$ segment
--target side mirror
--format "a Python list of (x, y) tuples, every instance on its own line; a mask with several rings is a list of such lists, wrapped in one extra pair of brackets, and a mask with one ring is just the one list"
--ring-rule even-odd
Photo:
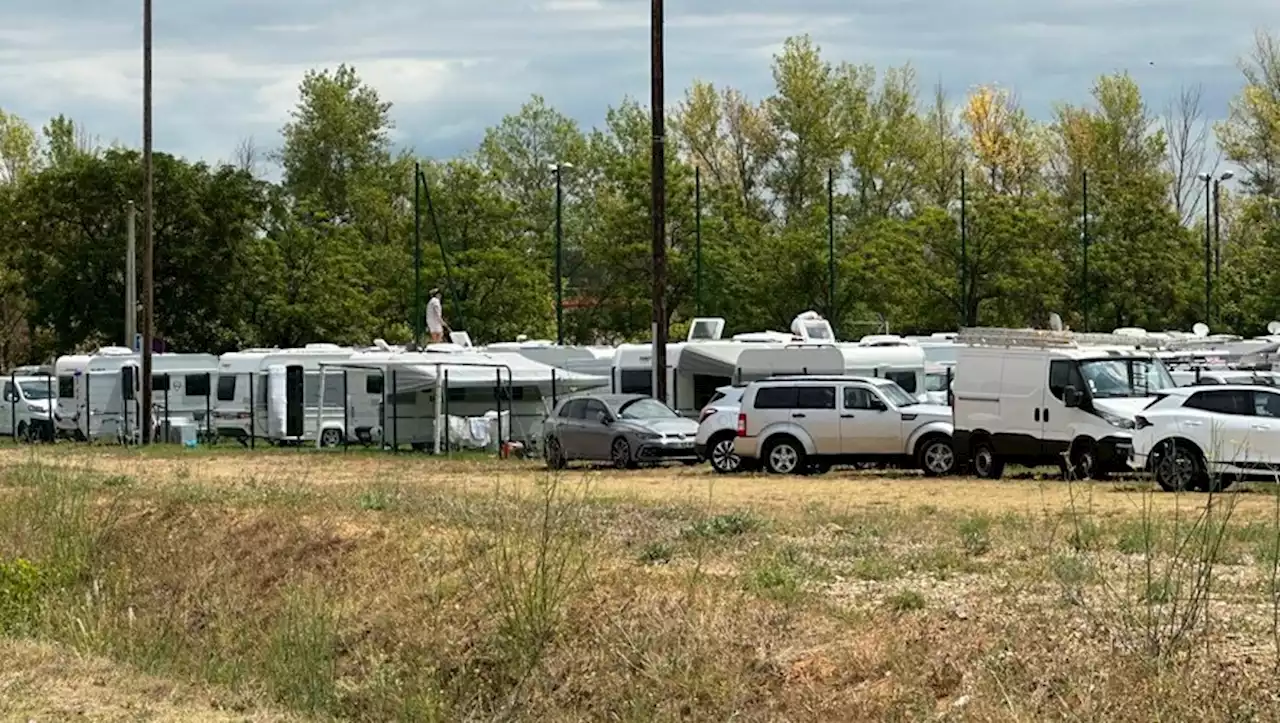
[(887, 407), (885, 403), (880, 398), (876, 397), (872, 397), (870, 401), (870, 408), (877, 411), (887, 411)]
[(597, 421), (602, 424), (606, 426), (611, 425), (613, 421), (610, 415), (606, 412), (601, 411), (597, 413)]
[(1068, 408), (1078, 408), (1081, 403), (1081, 396), (1078, 390), (1073, 386), (1069, 386), (1064, 387), (1063, 397), (1064, 405)]

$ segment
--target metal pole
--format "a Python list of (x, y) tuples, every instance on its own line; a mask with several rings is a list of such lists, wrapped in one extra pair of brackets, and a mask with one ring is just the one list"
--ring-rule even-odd
[(1088, 282), (1089, 274), (1088, 267), (1089, 235), (1088, 184), (1087, 169), (1082, 174), (1082, 282), (1082, 311), (1084, 331), (1088, 332), (1090, 328), (1089, 317), (1089, 307)]
[(701, 193), (700, 166), (695, 166), (695, 303), (696, 315), (701, 316), (703, 312), (702, 273), (702, 248), (701, 225)]
[(170, 413), (170, 394), (171, 380), (170, 376), (167, 372), (164, 376), (164, 381), (165, 385), (163, 394), (165, 441), (167, 441), (171, 424)]
[(143, 252), (143, 311), (141, 360), (142, 364), (142, 408), (147, 415), (147, 420), (142, 429), (142, 444), (146, 445), (152, 442), (152, 426), (150, 422), (150, 412), (152, 401), (152, 350), (154, 330), (154, 231), (152, 133), (153, 116), (152, 99), (152, 0), (143, 0), (144, 15), (143, 20), (143, 105), (144, 227)]
[(344, 452), (349, 451), (350, 426), (349, 409), (350, 404), (349, 397), (349, 369), (343, 368), (343, 447)]
[(1204, 275), (1205, 289), (1205, 324), (1211, 324), (1212, 305), (1211, 301), (1212, 291), (1212, 281), (1211, 277), (1212, 265), (1211, 230), (1211, 220), (1210, 215), (1212, 198), (1211, 197), (1211, 178), (1206, 175), (1205, 180), (1205, 196), (1206, 200), (1205, 215), (1204, 254), (1205, 271)]
[[(446, 433), (444, 439), (444, 448), (446, 456), (450, 456), (450, 448), (448, 432), (450, 428), (449, 422), (450, 416), (449, 383), (448, 377), (449, 373), (446, 368), (442, 373), (443, 385), (442, 393), (443, 397), (443, 415)], [(433, 453), (440, 454), (438, 448)]]
[(211, 417), (212, 397), (214, 390), (211, 373), (205, 372), (205, 378), (206, 392), (205, 397), (206, 401), (205, 418), (206, 425), (205, 434), (205, 444), (212, 444), (212, 422)]
[(126, 212), (126, 268), (125, 291), (125, 337), (124, 346), (133, 348), (137, 331), (137, 295), (136, 242), (136, 208), (133, 201), (128, 201)]
[(18, 391), (16, 379), (16, 372), (11, 372), (10, 383), (11, 391), (10, 398), (6, 400), (10, 404), (11, 410), (11, 433), (14, 441), (18, 442), (17, 425)]
[[(1214, 272), (1213, 277), (1216, 286), (1220, 277), (1221, 248), (1220, 241), (1220, 179), (1215, 178), (1213, 182), (1213, 242)], [(1215, 309), (1220, 316), (1220, 308)]]
[(419, 346), (423, 343), (423, 335), (424, 315), (421, 274), (422, 266), (420, 203), (420, 185), (421, 167), (420, 162), (415, 162), (414, 177), (414, 324), (415, 344)]
[(652, 210), (652, 330), (653, 350), (652, 359), (654, 378), (653, 397), (665, 403), (667, 382), (665, 371), (666, 366), (667, 320), (665, 305), (666, 275), (665, 211), (665, 123), (663, 55), (663, 0), (651, 0), (651, 98), (652, 154), (651, 162)]
[(969, 289), (967, 243), (967, 193), (965, 169), (962, 168), (960, 178), (960, 228), (961, 250), (961, 316), (963, 325), (970, 326), (969, 313)]
[(250, 372), (248, 375), (249, 400), (250, 436), (250, 449), (256, 449), (256, 398), (254, 392), (256, 372)]
[(562, 165), (557, 163), (554, 167), (555, 183), (555, 284), (557, 344), (564, 346), (563, 300), (562, 264), (563, 246), (562, 209)]
[(398, 416), (397, 379), (396, 370), (391, 370), (391, 394), (392, 416), (393, 429), (392, 433), (393, 453), (399, 453), (398, 440)]
[(834, 225), (834, 169), (828, 169), (827, 198), (828, 273), (829, 290), (828, 311), (827, 317), (834, 330), (836, 314), (836, 271)]

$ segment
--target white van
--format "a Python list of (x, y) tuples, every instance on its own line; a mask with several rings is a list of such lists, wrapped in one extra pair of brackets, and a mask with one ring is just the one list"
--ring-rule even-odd
[(53, 417), (52, 408), (57, 385), (52, 376), (11, 376), (4, 379), (2, 401), (0, 405), (0, 434), (28, 441), (39, 439), (53, 440)]
[(1131, 450), (1135, 416), (1162, 390), (1176, 386), (1167, 369), (1151, 350), (1116, 335), (1005, 329), (969, 329), (962, 332), (954, 378), (954, 439), (958, 459), (969, 464), (979, 477), (999, 479), (1006, 463), (1034, 466), (1058, 464), (1066, 471), (1069, 460), (1073, 475), (1099, 477), (1126, 469)]

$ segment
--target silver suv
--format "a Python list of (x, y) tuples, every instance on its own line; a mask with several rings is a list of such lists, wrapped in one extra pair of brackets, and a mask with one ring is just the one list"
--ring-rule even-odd
[(870, 462), (892, 463), (919, 468), (931, 477), (953, 473), (956, 459), (952, 447), (952, 419), (950, 407), (922, 404), (892, 381), (878, 378), (844, 376), (810, 377), (777, 377), (752, 383), (745, 389), (739, 412), (734, 450), (744, 461), (759, 462), (769, 473), (796, 474), (827, 470), (831, 465)]

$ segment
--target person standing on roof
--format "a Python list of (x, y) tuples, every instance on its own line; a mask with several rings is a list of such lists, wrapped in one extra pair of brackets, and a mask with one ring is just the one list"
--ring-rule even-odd
[(444, 319), (441, 300), (441, 292), (437, 287), (430, 290), (430, 299), (427, 306), (426, 315), (426, 320), (432, 343), (439, 343), (443, 341), (443, 333), (447, 330), (452, 331)]

